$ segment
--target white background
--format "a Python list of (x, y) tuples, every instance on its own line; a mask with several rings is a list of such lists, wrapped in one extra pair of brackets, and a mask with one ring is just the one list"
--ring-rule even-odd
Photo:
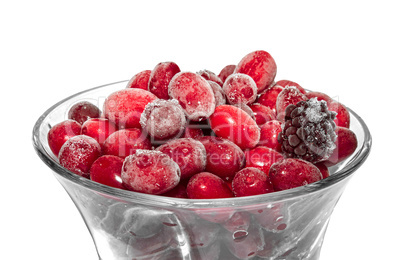
[(400, 36), (402, 20), (398, 1), (286, 1), (277, 4), (272, 1), (37, 1), (2, 1), (0, 5), (0, 53), (1, 159), (0, 196), (2, 208), (0, 216), (1, 244), (0, 259), (75, 259), (96, 260), (97, 256), (93, 243), (81, 217), (70, 199), (50, 171), (34, 152), (31, 140), (32, 127), (39, 116), (54, 103), (77, 92), (93, 87), (129, 78), (139, 71), (153, 68), (159, 61), (174, 61), (184, 70), (197, 71), (206, 68), (217, 73), (227, 64), (235, 64), (247, 53), (260, 49), (270, 52), (278, 64), (277, 80), (284, 79), (294, 80), (306, 88), (324, 92), (331, 96), (338, 96), (340, 101), (359, 113), (370, 128), (373, 138), (373, 147), (370, 157), (349, 183), (333, 214), (322, 250), (321, 260), (396, 259), (400, 251), (402, 174), (400, 164), (401, 134), (401, 76), (402, 42)]

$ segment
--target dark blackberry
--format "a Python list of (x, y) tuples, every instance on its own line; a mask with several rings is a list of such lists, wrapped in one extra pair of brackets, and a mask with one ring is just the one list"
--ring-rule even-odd
[(278, 135), (278, 139), (285, 157), (298, 158), (314, 163), (328, 159), (336, 147), (335, 142), (337, 137), (335, 131), (336, 126), (334, 120), (336, 116), (336, 112), (328, 111), (327, 104), (325, 101), (318, 101), (317, 98), (312, 98), (308, 100), (299, 102), (295, 105), (292, 104), (287, 107), (285, 111), (285, 121), (282, 127), (282, 132)]

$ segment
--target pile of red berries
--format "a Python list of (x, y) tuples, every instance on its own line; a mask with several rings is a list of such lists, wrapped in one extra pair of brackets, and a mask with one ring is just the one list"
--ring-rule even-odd
[(265, 51), (255, 51), (245, 56), (238, 64), (225, 66), (218, 75), (208, 70), (196, 72), (182, 72), (175, 62), (164, 62), (157, 64), (153, 70), (144, 70), (133, 76), (125, 88), (109, 95), (104, 103), (102, 112), (95, 104), (83, 101), (73, 105), (68, 112), (68, 119), (52, 127), (48, 134), (49, 146), (63, 167), (81, 176), (112, 187), (144, 193), (194, 199), (227, 198), (263, 194), (293, 188), (318, 181), (329, 176), (328, 166), (334, 165), (344, 160), (353, 153), (357, 146), (356, 136), (349, 128), (350, 116), (345, 106), (320, 92), (308, 92), (297, 83), (286, 80), (275, 81), (277, 66), (270, 54)]

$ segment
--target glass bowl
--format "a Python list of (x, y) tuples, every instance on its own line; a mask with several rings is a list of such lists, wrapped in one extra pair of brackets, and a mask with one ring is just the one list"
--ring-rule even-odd
[(351, 121), (350, 129), (358, 136), (358, 146), (353, 155), (341, 163), (330, 168), (331, 176), (318, 182), (289, 190), (262, 195), (225, 199), (209, 199), (197, 200), (173, 198), (139, 193), (109, 187), (79, 176), (63, 168), (51, 151), (47, 142), (47, 133), (52, 126), (66, 119), (69, 108), (78, 101), (88, 100), (101, 108), (108, 94), (126, 87), (127, 81), (121, 81), (80, 92), (59, 102), (47, 110), (37, 121), (33, 130), (33, 141), (36, 152), (46, 165), (51, 168), (55, 176), (68, 193), (80, 212), (93, 239), (100, 259), (150, 259), (170, 260), (189, 259), (205, 260), (246, 259), (318, 259), (325, 232), (332, 212), (348, 181), (367, 158), (371, 147), (371, 138), (368, 128), (360, 117), (350, 109)]

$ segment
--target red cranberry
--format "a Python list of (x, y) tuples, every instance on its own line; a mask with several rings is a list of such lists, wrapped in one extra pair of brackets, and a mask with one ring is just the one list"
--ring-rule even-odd
[(332, 101), (328, 103), (328, 109), (329, 111), (333, 111), (337, 113), (336, 117), (334, 121), (335, 123), (338, 127), (342, 127), (349, 128), (350, 126), (350, 116), (349, 112), (346, 107), (342, 104), (336, 101)]
[(148, 91), (142, 89), (136, 88), (128, 88), (121, 90), (117, 91), (108, 96), (104, 104), (104, 113), (106, 118), (107, 118), (119, 128), (140, 128), (140, 117), (145, 108), (146, 105), (156, 99), (158, 98), (153, 94)]
[(222, 179), (216, 175), (208, 172), (202, 172), (196, 174), (190, 178), (187, 187), (187, 194), (190, 199), (207, 199), (228, 198), (233, 197), (233, 193)]
[(311, 163), (300, 159), (288, 158), (273, 164), (269, 172), (269, 176), (274, 187), (275, 191), (285, 190), (305, 185), (321, 180), (322, 176), (320, 170), (315, 166)]
[(224, 92), (221, 86), (217, 85), (219, 84), (213, 81), (207, 80), (211, 87), (214, 93), (215, 101), (215, 103), (216, 107), (220, 105), (222, 105), (226, 103), (226, 97)]
[(233, 64), (229, 65), (228, 65), (223, 68), (218, 75), (218, 76), (222, 81), (224, 83), (228, 76), (232, 74), (233, 74), (234, 71), (236, 67), (236, 65), (231, 65)]
[(101, 116), (101, 112), (98, 107), (91, 103), (86, 101), (82, 101), (75, 104), (71, 107), (68, 113), (68, 119), (71, 119), (76, 121), (82, 125), (84, 122), (90, 118), (98, 118)]
[(307, 97), (303, 94), (295, 87), (285, 87), (279, 94), (277, 98), (276, 108), (277, 114), (277, 120), (283, 122), (285, 117), (285, 111), (287, 106), (291, 104), (296, 105), (299, 101), (306, 100), (307, 100)]
[(232, 179), (228, 180), (229, 179), (223, 179), (227, 185), (231, 190), (233, 193), (232, 183)]
[(131, 78), (127, 84), (126, 88), (139, 88), (144, 90), (148, 90), (148, 84), (151, 73), (151, 70), (145, 70), (136, 74)]
[(271, 85), (274, 80), (277, 71), (277, 67), (275, 62), (271, 55), (265, 51), (261, 50), (259, 51), (255, 51), (248, 54), (241, 60), (234, 71), (234, 73), (241, 73), (249, 75), (255, 82), (259, 93), (260, 93)]
[(97, 140), (99, 144), (103, 144), (103, 143), (107, 138), (108, 136), (117, 130), (115, 125), (107, 119), (105, 118), (91, 118), (93, 119), (89, 119), (82, 125), (81, 134), (86, 135), (92, 137), (96, 140)]
[(281, 232), (286, 229), (289, 224), (289, 220), (290, 220), (289, 216), (288, 207), (287, 207), (280, 203), (270, 204), (266, 207), (257, 209), (252, 211), (252, 212), (257, 223), (264, 229), (268, 231), (273, 233), (277, 233)]
[(274, 84), (277, 85), (282, 86), (284, 88), (288, 86), (291, 87), (296, 87), (302, 94), (306, 94), (306, 90), (297, 83), (292, 81), (286, 80), (281, 80), (279, 81), (278, 81)]
[(211, 127), (215, 134), (223, 138), (226, 138), (233, 142), (237, 145), (242, 149), (252, 148), (256, 146), (260, 139), (260, 129), (256, 123), (247, 113), (240, 109), (234, 106), (226, 105), (221, 105), (215, 109), (215, 112), (210, 116), (209, 121)]
[(73, 120), (66, 120), (64, 121), (59, 123), (53, 126), (49, 131), (47, 135), (48, 144), (54, 155), (58, 156), (60, 150), (62, 146), (66, 141), (72, 137), (80, 134), (81, 130), (81, 125), (77, 122)]
[(247, 167), (237, 172), (232, 182), (233, 192), (236, 197), (249, 196), (262, 194), (269, 193), (274, 191), (272, 184), (267, 174), (260, 170), (256, 168), (252, 167)]
[(124, 162), (121, 175), (123, 181), (129, 189), (134, 191), (151, 194), (162, 194), (174, 188), (179, 183), (180, 177), (180, 170), (177, 164), (165, 154), (159, 151), (145, 150), (137, 150), (136, 153), (127, 157)]
[(90, 169), (90, 179), (96, 182), (112, 187), (123, 189), (125, 189), (122, 183), (121, 172), (124, 160), (119, 157), (111, 155), (103, 155), (96, 160), (92, 165)]
[(183, 138), (191, 138), (197, 140), (204, 136), (202, 129), (196, 127), (192, 125), (190, 125), (186, 127)]
[(259, 103), (255, 103), (249, 106), (252, 110), (255, 118), (256, 123), (260, 126), (269, 121), (277, 119), (276, 118), (276, 113), (268, 107), (260, 104)]
[(177, 101), (178, 100), (169, 100), (157, 99), (152, 102), (147, 104), (144, 111), (141, 116), (140, 122), (143, 129), (152, 137), (157, 140), (165, 140), (180, 136), (183, 132), (187, 123), (184, 111)]
[(249, 105), (255, 101), (257, 97), (257, 87), (253, 79), (249, 76), (245, 74), (238, 73), (234, 73), (227, 78), (222, 88), (230, 104), (234, 104), (241, 103)]
[(332, 166), (346, 159), (353, 154), (357, 147), (358, 143), (357, 138), (354, 132), (347, 128), (343, 127), (337, 127), (335, 130), (337, 137), (335, 144), (336, 144), (336, 147), (329, 159), (324, 162), (326, 166)]
[(101, 156), (101, 148), (99, 144), (96, 140), (91, 137), (83, 135), (77, 135), (67, 140), (64, 144), (60, 150), (59, 155), (59, 161), (62, 166), (71, 171), (85, 178), (89, 178), (89, 174), (91, 165), (97, 158)]
[(201, 129), (203, 133), (204, 136), (215, 136), (215, 135), (212, 130), (209, 124), (208, 120), (203, 120), (205, 121), (201, 121), (195, 122), (197, 121), (192, 121), (188, 122), (189, 127), (192, 128)]
[(172, 189), (160, 195), (162, 195), (167, 197), (180, 198), (188, 198), (187, 193), (187, 181), (189, 180), (184, 180), (186, 181), (180, 181), (178, 185)]
[(204, 145), (200, 142), (196, 140), (187, 138), (182, 138), (178, 139), (171, 140), (155, 149), (166, 154), (177, 163), (180, 169), (182, 179), (187, 179), (197, 173), (204, 171), (206, 166), (206, 151)]
[(278, 140), (278, 136), (282, 130), (281, 125), (283, 124), (277, 120), (272, 120), (267, 122), (263, 125), (259, 127), (261, 127), (261, 135), (259, 143), (259, 145), (265, 146), (273, 149), (279, 152), (281, 152), (281, 145)]
[(263, 93), (261, 95), (258, 99), (257, 102), (270, 108), (275, 114), (277, 113), (276, 106), (277, 98), (279, 94), (284, 88), (278, 85), (275, 85), (269, 88)]
[(308, 92), (305, 94), (308, 99), (314, 98), (315, 97), (319, 101), (323, 100), (327, 102), (328, 105), (332, 100), (332, 98), (325, 94), (320, 92)]
[(214, 73), (212, 71), (206, 70), (200, 70), (202, 71), (198, 71), (197, 74), (201, 75), (204, 79), (212, 81), (216, 83), (221, 87), (222, 87), (223, 83), (221, 79)]
[[(227, 230), (233, 234), (234, 238), (236, 238), (236, 232), (242, 231), (246, 232), (249, 228), (251, 222), (251, 218), (250, 213), (249, 213), (245, 211), (238, 211), (233, 214), (230, 218), (223, 223), (222, 224), (223, 227)], [(240, 233), (237, 234), (238, 236)]]
[(319, 162), (314, 164), (320, 171), (322, 175), (323, 179), (324, 179), (330, 176), (329, 170), (327, 166), (326, 166), (324, 162)]
[(210, 172), (220, 177), (225, 180), (230, 180), (234, 177), (235, 173), (244, 167), (245, 161), (245, 157), (244, 153), (237, 145), (230, 141), (219, 137), (206, 136), (199, 139), (204, 146), (206, 150), (207, 159), (206, 166), (206, 171)]
[(269, 175), (269, 171), (272, 165), (273, 164), (283, 159), (284, 158), (281, 153), (278, 152), (270, 148), (263, 146), (258, 146), (258, 147), (245, 151), (246, 161), (246, 167), (254, 167), (259, 169), (264, 172), (267, 176)]
[(180, 69), (176, 63), (172, 62), (162, 62), (158, 64), (157, 64), (155, 68), (152, 70), (149, 81), (148, 90), (159, 98), (162, 99), (169, 99), (168, 88), (168, 86), (173, 76), (180, 72)]
[(173, 77), (169, 85), (169, 93), (170, 97), (178, 100), (180, 105), (183, 107), (189, 119), (193, 121), (201, 121), (207, 118), (214, 112), (215, 106), (215, 102), (214, 93), (211, 87), (207, 81), (202, 77), (196, 73), (188, 72), (180, 72)]
[(247, 105), (243, 103), (236, 103), (238, 104), (234, 104), (232, 105), (241, 109), (247, 113), (254, 121), (256, 121), (254, 113), (250, 106)]
[(139, 149), (152, 149), (151, 143), (142, 132), (140, 129), (134, 128), (129, 129), (122, 129), (117, 131), (113, 133), (107, 138), (103, 144), (102, 148), (103, 154), (112, 155), (118, 156), (124, 159), (126, 157), (134, 153)]

